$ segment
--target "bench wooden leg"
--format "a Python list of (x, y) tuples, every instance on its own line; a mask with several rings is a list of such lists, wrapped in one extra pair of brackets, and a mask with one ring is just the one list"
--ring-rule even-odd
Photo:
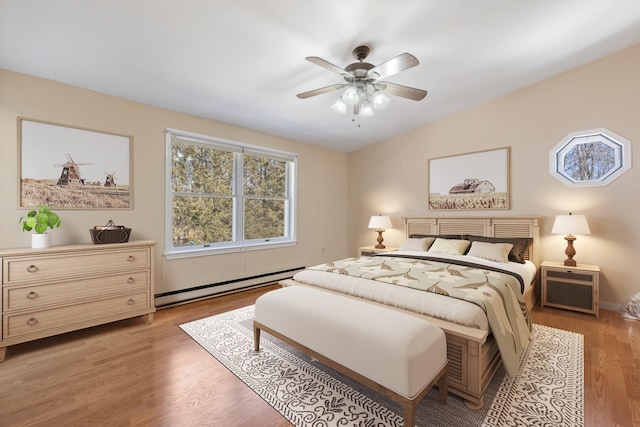
[(415, 427), (415, 422), (416, 416), (415, 418), (416, 406), (417, 402), (413, 401), (408, 401), (402, 404), (403, 408), (403, 419), (404, 419), (403, 423), (404, 427)]
[(438, 383), (439, 391), (439, 400), (441, 404), (446, 404), (447, 402), (448, 386), (448, 366), (445, 366), (444, 371)]
[(258, 327), (254, 321), (253, 325), (254, 331), (254, 352), (258, 352), (260, 348), (260, 334), (261, 330)]
[(401, 404), (403, 411), (404, 427), (414, 427), (416, 419), (416, 408), (419, 403), (428, 393), (431, 388), (437, 384), (439, 389), (439, 400), (441, 404), (447, 404), (448, 382), (448, 360), (444, 366), (427, 387), (414, 399), (408, 399), (399, 395), (392, 395), (391, 397), (396, 401)]

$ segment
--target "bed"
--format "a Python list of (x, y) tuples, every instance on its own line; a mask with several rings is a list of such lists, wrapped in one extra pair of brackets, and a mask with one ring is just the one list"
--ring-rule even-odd
[[(484, 311), (470, 302), (400, 286), (387, 285), (396, 289), (392, 291), (376, 278), (375, 284), (376, 292), (386, 297), (380, 299), (359, 291), (374, 286), (373, 280), (325, 271), (335, 263), (326, 265), (311, 267), (295, 275), (293, 279), (282, 281), (281, 285), (313, 286), (351, 298), (367, 299), (371, 303), (406, 312), (427, 319), (441, 328), (447, 337), (447, 356), (449, 360), (448, 378), (450, 391), (464, 399), (469, 407), (481, 407), (484, 403), (484, 392), (502, 361), (497, 340), (504, 340), (500, 335), (494, 336), (486, 319), (481, 319)], [(506, 272), (515, 277), (521, 276), (519, 301), (524, 319), (536, 303), (539, 227), (537, 217), (516, 217), (460, 218), (404, 218), (406, 242), (415, 242), (428, 236), (434, 240), (440, 237), (449, 241), (453, 239), (493, 242), (509, 242), (513, 239), (527, 239), (531, 243), (522, 254), (520, 261), (505, 264), (507, 271), (513, 266), (517, 273)], [(419, 250), (403, 250), (393, 254), (382, 254), (359, 262), (379, 263), (388, 261), (392, 263), (404, 258), (408, 260), (425, 255), (429, 255), (428, 262), (433, 262), (432, 256), (444, 258), (443, 262), (454, 262), (453, 258), (463, 258), (484, 264), (485, 260), (463, 255), (421, 254)], [(432, 303), (434, 297), (450, 302)], [(425, 311), (414, 307), (436, 307)], [(348, 260), (335, 261), (342, 268), (342, 262), (352, 262)], [(497, 264), (491, 260), (486, 264)]]

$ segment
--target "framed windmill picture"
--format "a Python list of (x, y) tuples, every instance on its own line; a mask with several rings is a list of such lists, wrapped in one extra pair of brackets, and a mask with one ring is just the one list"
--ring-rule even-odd
[(43, 204), (55, 209), (132, 209), (132, 137), (110, 133), (22, 118), (18, 118), (19, 162), (20, 171), (19, 208), (33, 208)]

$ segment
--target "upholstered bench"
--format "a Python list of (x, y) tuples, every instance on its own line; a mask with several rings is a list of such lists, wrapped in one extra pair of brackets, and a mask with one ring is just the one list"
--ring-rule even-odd
[(425, 320), (408, 314), (328, 292), (300, 286), (291, 286), (266, 293), (257, 299), (255, 304), (254, 335), (255, 350), (259, 351), (261, 330), (287, 342), (335, 369), (401, 404), (403, 408), (404, 426), (413, 426), (415, 422), (415, 407), (434, 385), (438, 383), (440, 403), (446, 403), (447, 391), (447, 376), (446, 339), (442, 330)]

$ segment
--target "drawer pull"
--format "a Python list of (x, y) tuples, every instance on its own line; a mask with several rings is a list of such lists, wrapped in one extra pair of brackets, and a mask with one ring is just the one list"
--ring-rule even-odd
[(35, 291), (31, 291), (27, 294), (27, 298), (31, 300), (32, 300), (38, 297), (38, 295)]
[(131, 298), (127, 301), (128, 306), (129, 305), (133, 305), (135, 304), (135, 300)]
[(37, 271), (38, 269), (35, 265), (31, 264), (33, 265), (30, 265), (27, 269), (28, 272), (32, 273)]
[(129, 255), (127, 259), (127, 261), (132, 262), (135, 260), (135, 257), (131, 255)]
[(135, 282), (135, 279), (133, 277), (129, 277), (127, 281), (127, 283), (131, 284)]
[(26, 323), (30, 326), (33, 326), (38, 323), (37, 319), (33, 317), (32, 317), (28, 319)]

